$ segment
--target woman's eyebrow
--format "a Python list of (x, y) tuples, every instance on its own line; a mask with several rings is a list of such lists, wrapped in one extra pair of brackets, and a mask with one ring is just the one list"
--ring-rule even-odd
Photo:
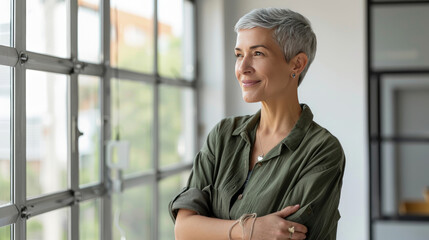
[[(251, 49), (260, 48), (261, 47), (267, 49), (268, 50), (270, 49), (266, 46), (261, 44), (259, 45), (254, 45), (248, 48)], [(235, 48), (235, 50), (240, 51), (242, 50), (239, 48)]]
[(251, 46), (250, 49), (260, 48), (260, 47), (264, 48), (268, 50), (268, 47), (264, 45), (253, 45), (255, 46)]

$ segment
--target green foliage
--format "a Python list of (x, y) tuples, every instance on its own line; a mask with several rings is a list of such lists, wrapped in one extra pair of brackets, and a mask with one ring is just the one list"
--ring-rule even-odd
[(40, 183), (39, 178), (40, 167), (39, 162), (33, 161), (31, 162), (27, 162), (26, 174), (27, 180), (26, 186), (27, 188), (27, 196), (32, 196), (39, 195), (42, 191)]
[(169, 45), (165, 51), (160, 51), (158, 57), (158, 66), (160, 75), (167, 77), (174, 78), (178, 78), (182, 77), (182, 69), (183, 65), (182, 60), (182, 47), (181, 49), (182, 42), (180, 38), (174, 37), (170, 37), (169, 41)]
[(94, 200), (90, 201), (84, 202), (80, 204), (80, 214), (79, 225), (80, 231), (79, 236), (79, 240), (93, 240), (100, 239), (100, 228), (99, 223), (100, 225), (99, 216), (99, 201), (97, 200)]
[(43, 226), (42, 222), (34, 219), (30, 220), (32, 221), (27, 221), (27, 235), (29, 235), (36, 239), (41, 239), (42, 237)]
[[(151, 232), (153, 228), (152, 223), (153, 222), (152, 217), (154, 213), (152, 205), (153, 188), (150, 186), (139, 186), (126, 191), (121, 195), (123, 196), (115, 195), (113, 199), (114, 207), (113, 214), (117, 217), (115, 214), (119, 214), (119, 225), (125, 233), (127, 239), (151, 239)], [(120, 239), (120, 231), (115, 224), (114, 220), (112, 224), (113, 230), (113, 239)]]
[[(119, 133), (120, 139), (129, 141), (131, 145), (130, 148), (130, 163), (129, 168), (125, 170), (126, 174), (130, 173), (141, 172), (150, 169), (152, 166), (152, 144), (153, 108), (153, 87), (142, 83), (129, 81), (119, 80), (114, 79), (111, 81), (112, 97), (111, 105), (112, 123), (112, 139), (116, 139), (117, 134)], [(119, 96), (119, 106), (118, 108), (117, 101)]]
[(0, 227), (0, 240), (10, 240), (11, 233), (10, 230), (10, 226), (3, 226), (5, 227)]
[[(0, 194), (1, 192), (0, 199), (0, 205), (10, 202), (10, 176), (9, 174), (3, 175), (4, 174), (0, 175)], [(8, 162), (10, 161), (8, 160), (7, 160)]]
[(183, 107), (182, 98), (182, 91), (176, 87), (162, 86), (160, 89), (160, 104), (159, 108), (160, 120), (160, 165), (165, 166), (170, 164), (180, 162), (180, 157), (177, 152), (177, 150), (179, 139), (183, 130), (182, 115), (181, 111)]
[(138, 72), (149, 73), (153, 73), (153, 62), (154, 56), (153, 45), (152, 43), (148, 43), (141, 47), (137, 48), (128, 46), (129, 45), (123, 45), (119, 46), (118, 64), (117, 64), (119, 68), (130, 70)]

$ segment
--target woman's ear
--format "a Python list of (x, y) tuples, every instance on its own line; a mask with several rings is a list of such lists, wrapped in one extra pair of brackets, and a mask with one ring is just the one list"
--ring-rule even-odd
[(304, 70), (308, 63), (308, 58), (306, 54), (301, 52), (302, 53), (299, 53), (293, 58), (291, 62), (292, 64), (292, 71), (296, 73), (298, 75), (300, 75), (303, 70)]

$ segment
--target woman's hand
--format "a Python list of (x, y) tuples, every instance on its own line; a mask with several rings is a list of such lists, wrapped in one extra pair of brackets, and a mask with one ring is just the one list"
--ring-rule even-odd
[[(299, 204), (294, 206), (289, 206), (279, 211), (262, 217), (257, 217), (255, 224), (252, 239), (263, 240), (275, 240), (306, 239), (307, 227), (301, 224), (285, 220), (284, 218), (294, 213), (299, 209)], [(246, 233), (247, 235), (251, 227), (252, 220), (248, 220), (246, 223)], [(294, 232), (291, 238), (291, 234), (288, 229), (291, 227), (294, 227)], [(248, 235), (244, 238), (246, 239), (249, 237)]]

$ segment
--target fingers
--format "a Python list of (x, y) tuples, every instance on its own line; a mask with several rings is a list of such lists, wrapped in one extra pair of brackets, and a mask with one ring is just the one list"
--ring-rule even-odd
[(293, 236), (288, 238), (291, 239), (300, 239), (298, 240), (306, 239), (306, 235), (304, 233), (296, 232), (291, 235)]
[[(286, 229), (288, 239), (306, 239), (306, 234), (307, 230), (304, 225), (304, 229), (302, 229), (302, 225), (295, 223), (291, 222), (287, 222), (287, 226), (291, 226)], [(304, 231), (306, 232), (301, 232)]]
[(299, 208), (299, 204), (298, 204), (294, 206), (289, 206), (275, 213), (274, 214), (282, 218), (284, 218), (296, 212)]
[(305, 233), (303, 234), (307, 233), (308, 230), (307, 227), (301, 224), (293, 222), (287, 221), (287, 225), (290, 227), (292, 227), (293, 225), (295, 233), (299, 232), (301, 233)]
[(279, 215), (283, 214), (287, 214), (290, 212), (294, 213), (299, 206), (293, 206), (286, 208), (281, 211), (258, 218), (256, 222), (254, 234), (254, 239), (283, 239), (287, 240), (292, 239), (306, 239), (307, 227), (299, 223), (293, 222), (286, 220)]
[[(290, 215), (294, 213), (299, 210), (300, 205), (298, 203), (297, 205), (285, 207), (285, 208), (275, 213), (274, 214), (282, 218), (285, 218)], [(294, 226), (294, 228), (296, 232), (307, 233), (307, 227), (301, 224), (293, 222), (287, 221), (285, 221), (289, 224), (289, 228), (290, 227)]]

